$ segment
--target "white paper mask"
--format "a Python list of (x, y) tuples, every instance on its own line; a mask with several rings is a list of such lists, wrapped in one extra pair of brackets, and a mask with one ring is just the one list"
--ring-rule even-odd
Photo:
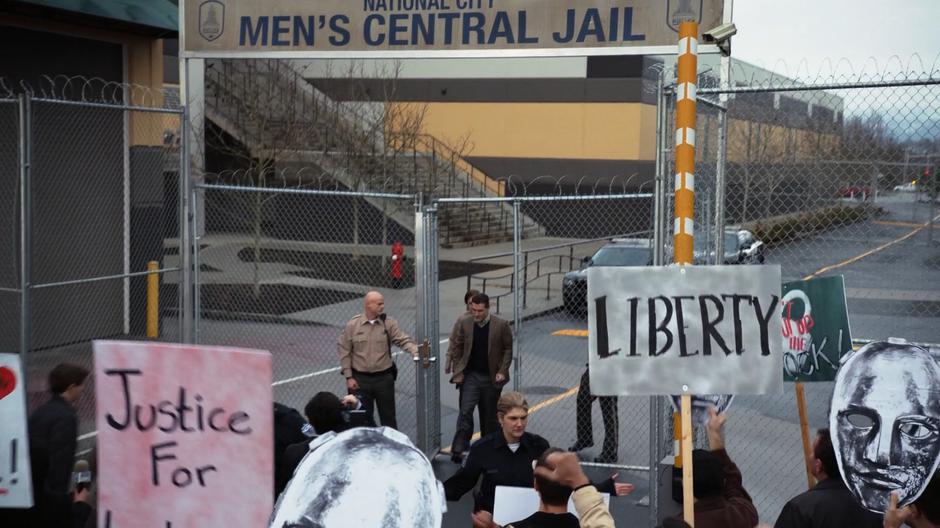
[(292, 479), (278, 500), (269, 528), (326, 528), (354, 526), (366, 528), (392, 528), (396, 527), (439, 528), (446, 508), (442, 484), (435, 478), (430, 461), (401, 433), (392, 429), (382, 428), (355, 428), (338, 434), (328, 433), (311, 441), (310, 450), (296, 470)]
[(846, 359), (837, 374), (830, 412), (830, 428), (840, 471), (847, 486), (863, 506), (872, 511), (885, 512), (891, 491), (897, 492), (900, 506), (910, 504), (922, 493), (940, 460), (940, 364), (932, 354), (923, 348), (905, 343), (878, 342), (867, 345)]

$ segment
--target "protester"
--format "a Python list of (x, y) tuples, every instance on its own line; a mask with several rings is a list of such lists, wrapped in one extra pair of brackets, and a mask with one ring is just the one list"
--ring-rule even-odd
[(844, 483), (840, 475), (829, 429), (820, 429), (817, 434), (813, 446), (812, 474), (819, 481), (812, 489), (793, 498), (784, 506), (773, 528), (876, 528), (882, 525), (882, 516), (864, 509), (855, 499)]
[(577, 438), (575, 443), (567, 449), (573, 453), (594, 446), (591, 413), (591, 404), (595, 399), (599, 401), (605, 432), (602, 450), (599, 456), (595, 457), (594, 461), (600, 463), (616, 463), (618, 450), (618, 430), (619, 426), (617, 400), (617, 396), (595, 396), (591, 393), (588, 368), (586, 368), (581, 378), (576, 400), (576, 426)]
[(320, 392), (310, 399), (306, 405), (304, 411), (312, 430), (309, 435), (286, 447), (279, 466), (276, 466), (276, 496), (286, 488), (296, 469), (308, 452), (310, 442), (317, 436), (332, 432), (338, 433), (351, 428), (353, 424), (349, 414), (349, 409), (361, 408), (361, 402), (353, 395), (347, 395), (341, 399), (329, 392)]
[[(524, 520), (508, 524), (505, 528), (606, 528), (614, 526), (613, 520), (601, 496), (585, 476), (576, 456), (566, 453), (558, 448), (551, 448), (539, 458), (534, 471), (535, 484), (540, 496), (540, 510)], [(493, 521), (491, 512), (482, 510), (471, 514), (473, 528), (501, 528)], [(566, 511), (570, 496), (581, 519)]]
[(418, 353), (417, 346), (411, 338), (401, 330), (396, 320), (384, 314), (384, 298), (380, 292), (370, 291), (364, 296), (364, 311), (350, 319), (338, 341), (339, 360), (342, 374), (346, 379), (347, 390), (351, 394), (356, 393), (360, 397), (368, 415), (373, 417), (373, 408), (377, 406), (381, 425), (397, 428), (395, 401), (395, 383), (397, 376), (397, 369), (391, 354), (391, 347), (393, 343), (416, 358)]
[[(533, 464), (549, 447), (548, 441), (538, 435), (526, 431), (529, 406), (521, 393), (509, 392), (501, 397), (497, 404), (497, 416), (501, 430), (485, 436), (473, 444), (461, 468), (443, 484), (448, 501), (456, 501), (473, 488), (482, 475), (479, 491), (474, 494), (474, 512), (482, 510), (492, 513), (496, 486), (532, 487), (534, 481)], [(634, 488), (632, 484), (614, 482), (618, 474), (614, 475), (596, 487), (602, 491), (620, 496), (630, 493)]]
[(87, 503), (88, 491), (75, 498), (69, 490), (76, 450), (78, 431), (78, 417), (74, 406), (82, 394), (89, 371), (83, 367), (66, 362), (53, 367), (48, 376), (48, 382), (51, 398), (33, 412), (28, 421), (33, 490), (35, 506), (27, 515), (32, 519), (28, 526), (56, 528), (72, 526), (82, 526), (91, 509), (72, 502)]
[(576, 456), (570, 453), (557, 452), (549, 455), (545, 460), (546, 464), (535, 468), (534, 473), (536, 477), (564, 486), (572, 490), (571, 496), (580, 519), (580, 528), (614, 528), (614, 521), (599, 491), (588, 479), (584, 473)]
[(532, 462), (550, 447), (548, 441), (538, 435), (526, 431), (529, 405), (519, 392), (509, 392), (499, 399), (497, 405), (497, 418), (501, 429), (488, 434), (473, 444), (461, 468), (443, 484), (447, 500), (456, 501), (473, 488), (482, 474), (482, 482), (478, 491), (474, 495), (474, 511), (484, 510), (492, 513), (495, 496), (496, 485), (508, 486), (531, 487), (534, 479)]
[(276, 498), (290, 480), (291, 474), (283, 472), (286, 467), (284, 457), (287, 449), (290, 445), (310, 439), (305, 432), (311, 428), (305, 419), (294, 409), (274, 401), (274, 460), (274, 495)]
[(752, 528), (759, 523), (757, 511), (747, 491), (743, 488), (741, 472), (729, 457), (725, 449), (723, 430), (727, 417), (724, 413), (718, 414), (713, 407), (708, 410), (709, 417), (706, 427), (709, 446), (709, 451), (698, 449), (693, 451), (693, 463), (694, 527), (699, 528)]
[(461, 317), (456, 324), (449, 343), (445, 373), (454, 372), (451, 381), (457, 386), (459, 393), (459, 411), (456, 429), (451, 449), (452, 460), (457, 463), (461, 462), (463, 454), (468, 448), (474, 428), (473, 411), (479, 405), (481, 435), (485, 436), (499, 428), (496, 417), (496, 403), (504, 386), (509, 380), (508, 372), (512, 357), (513, 336), (508, 322), (490, 313), (489, 297), (485, 294), (476, 294), (470, 300), (470, 315)]
[[(534, 479), (534, 487), (538, 494), (540, 500), (539, 511), (521, 521), (513, 522), (507, 525), (516, 528), (536, 528), (544, 526), (550, 526), (556, 528), (579, 528), (579, 522), (577, 517), (568, 512), (568, 501), (573, 490), (569, 487), (557, 483), (535, 474)], [(561, 452), (559, 448), (549, 448), (536, 460), (536, 467), (548, 467), (547, 457), (554, 453)]]
[(921, 495), (908, 506), (898, 508), (898, 496), (896, 492), (890, 492), (889, 505), (884, 518), (884, 528), (898, 528), (905, 524), (913, 528), (940, 528), (940, 473), (935, 473)]

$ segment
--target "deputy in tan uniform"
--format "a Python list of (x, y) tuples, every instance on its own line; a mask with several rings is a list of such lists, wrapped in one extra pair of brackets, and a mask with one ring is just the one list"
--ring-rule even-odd
[(418, 348), (414, 341), (401, 330), (396, 320), (384, 314), (384, 297), (378, 291), (369, 291), (364, 298), (364, 311), (349, 321), (338, 341), (338, 348), (341, 371), (345, 378), (348, 392), (357, 395), (369, 417), (373, 418), (373, 408), (377, 406), (381, 425), (397, 428), (394, 385), (398, 370), (391, 355), (391, 343), (417, 358)]

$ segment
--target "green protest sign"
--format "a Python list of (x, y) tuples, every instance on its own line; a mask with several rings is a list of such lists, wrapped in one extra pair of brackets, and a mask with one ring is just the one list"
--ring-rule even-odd
[(784, 377), (784, 381), (834, 381), (841, 356), (852, 350), (843, 276), (834, 276), (808, 280), (784, 283), (782, 290), (783, 296), (781, 304)]

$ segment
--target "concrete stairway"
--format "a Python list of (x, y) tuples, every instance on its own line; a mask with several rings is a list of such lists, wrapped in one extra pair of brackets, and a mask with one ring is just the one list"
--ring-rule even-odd
[[(279, 185), (302, 185), (310, 179), (330, 179), (351, 190), (416, 194), (437, 198), (502, 196), (504, 188), (438, 140), (427, 136), (412, 138), (408, 147), (388, 146), (373, 115), (365, 115), (329, 98), (304, 79), (289, 61), (265, 60), (215, 60), (206, 64), (206, 111), (208, 118), (254, 158), (273, 160)], [(440, 241), (444, 248), (483, 245), (512, 239), (512, 208), (506, 203), (463, 203), (442, 205), (439, 216)], [(413, 203), (366, 198), (369, 203), (409, 230), (414, 228)], [(539, 236), (544, 231), (533, 219), (523, 216), (523, 237)]]

